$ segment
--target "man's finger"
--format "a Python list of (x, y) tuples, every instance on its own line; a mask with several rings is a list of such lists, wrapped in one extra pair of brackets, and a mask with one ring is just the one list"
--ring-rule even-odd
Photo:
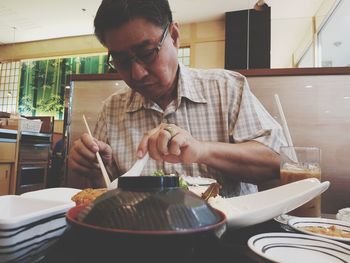
[(97, 142), (95, 140), (97, 139), (92, 138), (89, 134), (85, 133), (82, 135), (81, 135), (80, 139), (85, 146), (87, 148), (93, 152), (95, 153), (99, 151), (99, 148)]
[(93, 152), (88, 148), (86, 146), (81, 140), (77, 141), (76, 141), (74, 146), (73, 153), (80, 156), (85, 159), (92, 161), (96, 159), (96, 153)]
[(160, 127), (161, 126), (157, 126), (157, 127), (153, 129), (146, 132), (140, 142), (137, 151), (137, 156), (138, 158), (142, 158), (148, 150), (148, 148), (149, 138), (153, 135), (159, 131)]

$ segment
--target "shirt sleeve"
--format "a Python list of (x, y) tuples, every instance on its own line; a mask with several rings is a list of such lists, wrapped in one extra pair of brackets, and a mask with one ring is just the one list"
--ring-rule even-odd
[(98, 115), (97, 121), (94, 128), (93, 134), (96, 139), (102, 141), (106, 143), (108, 143), (107, 136), (107, 131), (106, 112), (106, 107), (104, 104), (101, 110)]
[(281, 127), (278, 123), (267, 111), (261, 103), (252, 93), (249, 88), (246, 78), (244, 78), (237, 119), (232, 129), (231, 134), (234, 142), (244, 142), (254, 140), (263, 144), (270, 148), (275, 152), (279, 153), (280, 146), (287, 144)]

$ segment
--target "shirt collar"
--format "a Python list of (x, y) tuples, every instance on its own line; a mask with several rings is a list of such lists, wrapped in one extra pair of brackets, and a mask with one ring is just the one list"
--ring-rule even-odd
[[(200, 89), (196, 88), (196, 79), (190, 69), (186, 68), (183, 64), (179, 62), (179, 73), (177, 89), (178, 89), (177, 96), (177, 107), (179, 107), (183, 97), (193, 102), (198, 103), (206, 103), (207, 101), (204, 95)], [(126, 110), (128, 112), (134, 112), (142, 108), (159, 110), (161, 108), (157, 104), (153, 102), (149, 99), (144, 98), (140, 93), (131, 90), (128, 104)]]
[(194, 75), (194, 71), (187, 68), (181, 63), (179, 63), (179, 67), (178, 90), (178, 105), (180, 105), (181, 101), (182, 98), (186, 98), (191, 101), (197, 103), (206, 103), (207, 101), (204, 94), (201, 89), (198, 88), (197, 79)]

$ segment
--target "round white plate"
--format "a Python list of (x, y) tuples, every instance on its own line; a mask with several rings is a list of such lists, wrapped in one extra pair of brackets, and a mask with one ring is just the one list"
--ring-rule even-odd
[(345, 263), (350, 262), (350, 246), (343, 243), (328, 239), (309, 235), (293, 233), (265, 233), (263, 234), (255, 235), (248, 240), (248, 245), (251, 250), (262, 257), (274, 262), (293, 263), (297, 262), (302, 263), (316, 262), (319, 263)]
[(288, 225), (295, 230), (302, 233), (323, 237), (335, 240), (345, 242), (349, 242), (350, 244), (350, 238), (346, 238), (338, 237), (327, 235), (315, 233), (302, 229), (300, 228), (303, 227), (313, 226), (316, 227), (329, 227), (334, 226), (338, 229), (346, 232), (350, 234), (350, 224), (349, 222), (332, 219), (308, 217), (296, 217), (289, 220), (288, 221)]

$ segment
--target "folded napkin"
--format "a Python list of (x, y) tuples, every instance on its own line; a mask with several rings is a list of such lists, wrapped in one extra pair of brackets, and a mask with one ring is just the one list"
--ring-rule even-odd
[(339, 220), (346, 221), (350, 222), (350, 207), (348, 208), (346, 208), (340, 209), (336, 215), (336, 218)]

